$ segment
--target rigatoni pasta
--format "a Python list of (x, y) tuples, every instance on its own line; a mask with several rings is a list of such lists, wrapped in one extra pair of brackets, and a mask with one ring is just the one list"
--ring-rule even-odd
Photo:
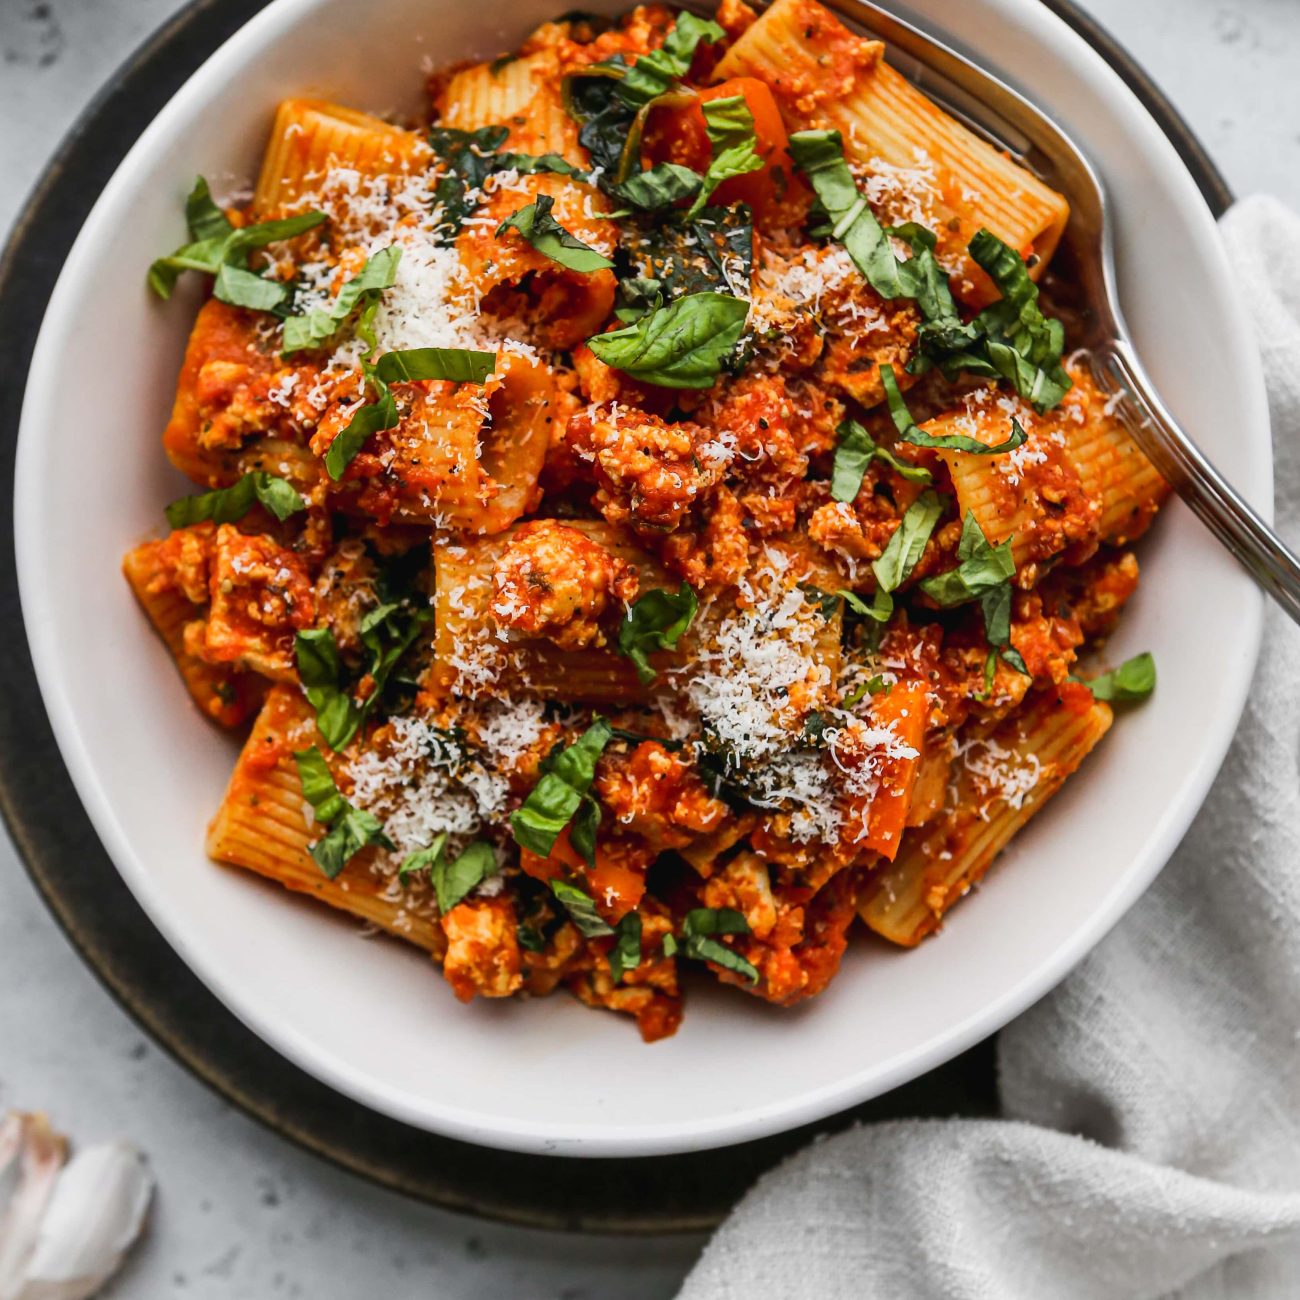
[(205, 272), (212, 288), (193, 325), (163, 446), (195, 489), (165, 507), (170, 531), (129, 551), (124, 574), (205, 718), (249, 732), (208, 835), (209, 855), (424, 948), (459, 999), (572, 992), (582, 1003), (632, 1016), (647, 1041), (671, 1034), (682, 1018), (685, 965), (781, 1007), (818, 995), (836, 975), (854, 924), (905, 947), (921, 941), (1102, 737), (1116, 703), (1142, 698), (1155, 684), (1149, 657), (1083, 681), (1079, 661), (1111, 631), (1139, 576), (1129, 542), (1147, 528), (1167, 492), (1039, 297), (1038, 283), (1069, 215), (1063, 198), (943, 113), (815, 0), (777, 0), (761, 17), (727, 3), (716, 21), (646, 6), (617, 21), (570, 15), (540, 27), (517, 53), (432, 75), (428, 123), (393, 123), (342, 105), (291, 98), (270, 115), (266, 158), (250, 203), (220, 206), (200, 180), (186, 205), (189, 240), (148, 270), (163, 298), (184, 272)]

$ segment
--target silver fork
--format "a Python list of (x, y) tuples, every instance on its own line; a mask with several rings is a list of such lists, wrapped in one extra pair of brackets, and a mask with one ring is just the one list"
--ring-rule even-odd
[(822, 0), (845, 19), (864, 28), (891, 46), (891, 61), (925, 93), (981, 135), (1013, 155), (1069, 199), (1072, 214), (1063, 241), (1069, 248), (1082, 283), (1088, 336), (1074, 341), (1089, 350), (1093, 375), (1104, 392), (1118, 396), (1117, 410), (1132, 436), (1163, 477), (1219, 541), (1235, 556), (1259, 586), (1300, 624), (1300, 560), (1206, 458), (1166, 408), (1136, 354), (1118, 304), (1112, 231), (1104, 186), (1086, 157), (1061, 129), (1011, 87), (920, 30), (868, 0)]

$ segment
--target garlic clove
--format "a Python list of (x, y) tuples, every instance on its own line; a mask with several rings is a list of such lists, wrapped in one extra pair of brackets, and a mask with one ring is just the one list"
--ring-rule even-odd
[(15, 1300), (88, 1300), (120, 1268), (123, 1258), (142, 1230), (155, 1183), (140, 1153), (131, 1144), (120, 1141), (87, 1148), (76, 1154), (59, 1175), (40, 1225), (37, 1241), (24, 1271), (24, 1286), (16, 1293)]
[(0, 1292), (0, 1300), (16, 1300), (21, 1294), (27, 1267), (36, 1245), (43, 1218), (56, 1186), (66, 1155), (66, 1141), (51, 1130), (44, 1116), (12, 1112), (0, 1122)]

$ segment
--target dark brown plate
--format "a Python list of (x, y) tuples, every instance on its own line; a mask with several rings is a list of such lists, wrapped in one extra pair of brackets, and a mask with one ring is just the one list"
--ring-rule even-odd
[[(73, 789), (45, 717), (21, 625), (12, 530), (13, 465), (22, 390), (38, 323), (71, 243), (104, 185), (145, 126), (207, 56), (261, 7), (257, 0), (197, 0), (158, 32), (120, 69), (73, 128), (36, 186), (0, 262), (0, 436), (4, 449), (0, 541), (0, 678), (5, 684), (0, 721), (0, 808), (29, 871), (47, 904), (89, 966), (133, 1017), (196, 1076), (275, 1132), (363, 1177), (445, 1208), (525, 1225), (562, 1229), (658, 1233), (714, 1226), (760, 1173), (819, 1133), (863, 1120), (917, 1115), (990, 1114), (997, 1107), (991, 1040), (903, 1088), (820, 1124), (723, 1150), (648, 1159), (580, 1160), (503, 1153), (441, 1138), (386, 1118), (333, 1091), (286, 1061), (236, 1020), (184, 965), (146, 918), (103, 850)], [(1145, 74), (1107, 34), (1068, 0), (1043, 0), (1091, 44), (1133, 89), (1172, 141), (1217, 216), (1232, 196), (1198, 140)]]

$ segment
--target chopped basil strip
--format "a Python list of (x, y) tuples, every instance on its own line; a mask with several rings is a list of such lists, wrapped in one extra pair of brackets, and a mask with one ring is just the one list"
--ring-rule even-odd
[(483, 185), (497, 166), (496, 153), (509, 134), (507, 127), (493, 125), (470, 131), (435, 126), (428, 131), (428, 142), (443, 164), (443, 170), (433, 190), (434, 210), (438, 218), (437, 239), (444, 247), (453, 244), (467, 218), (477, 210)]
[(986, 666), (986, 692), (991, 689), (992, 674), (996, 666), (994, 657), (999, 657), (1022, 675), (1029, 676), (1029, 671), (1020, 653), (1010, 644), (1012, 589), (1009, 581), (987, 591), (980, 599), (986, 638), (990, 646), (990, 658)]
[(378, 844), (391, 850), (394, 846), (378, 819), (368, 812), (354, 807), (338, 790), (326, 761), (317, 747), (294, 753), (305, 798), (312, 806), (317, 820), (330, 827), (326, 835), (310, 847), (310, 854), (324, 874), (331, 879), (336, 878), (350, 859), (367, 845)]
[[(978, 231), (968, 247), (969, 255), (992, 279), (1003, 297), (967, 322), (962, 320), (948, 285), (948, 277), (935, 255), (935, 234), (914, 223), (886, 231), (878, 222), (856, 184), (844, 158), (839, 132), (819, 130), (796, 132), (788, 140), (791, 155), (812, 186), (826, 218), (824, 232), (842, 243), (872, 288), (886, 300), (905, 298), (915, 301), (924, 321), (918, 339), (918, 354), (908, 368), (915, 374), (937, 365), (950, 380), (962, 371), (1004, 379), (1041, 411), (1056, 406), (1072, 384), (1060, 361), (1065, 335), (1061, 323), (1044, 317), (1038, 304), (1038, 291), (1020, 254), (986, 230)], [(891, 235), (908, 242), (914, 256), (901, 263), (894, 254)]]
[(723, 293), (703, 292), (682, 297), (623, 328), (588, 339), (588, 346), (600, 360), (640, 381), (659, 386), (689, 389), (709, 388), (735, 350), (743, 332), (749, 308), (749, 302)]
[(810, 130), (793, 133), (789, 138), (789, 151), (796, 165), (806, 176), (826, 216), (830, 235), (844, 245), (850, 256), (870, 285), (881, 297), (891, 300), (908, 295), (890, 239), (872, 212), (865, 196), (861, 194), (845, 160), (840, 132), (832, 130)]
[(705, 102), (702, 107), (707, 133), (712, 149), (712, 158), (703, 179), (702, 188), (688, 213), (692, 217), (698, 215), (716, 188), (727, 180), (761, 169), (765, 163), (758, 153), (754, 119), (743, 95), (736, 95)]
[(932, 533), (945, 509), (946, 499), (931, 489), (926, 489), (906, 511), (897, 529), (891, 535), (884, 551), (871, 565), (881, 589), (886, 592), (893, 592), (906, 580), (920, 559)]
[(703, 42), (715, 42), (724, 39), (725, 32), (716, 23), (687, 12), (679, 12), (673, 29), (668, 34), (661, 48), (639, 56), (618, 82), (618, 94), (633, 107), (643, 105), (666, 92), (688, 72), (698, 46)]
[(450, 861), (440, 852), (431, 864), (432, 872), (431, 877), (440, 913), (445, 916), (482, 882), (496, 873), (498, 866), (495, 852), (491, 844), (484, 841), (475, 841), (468, 845), (455, 859)]
[(620, 653), (631, 659), (643, 685), (652, 682), (657, 674), (648, 661), (648, 653), (657, 650), (674, 650), (683, 634), (689, 629), (698, 609), (698, 599), (694, 590), (683, 581), (676, 593), (660, 589), (651, 590), (636, 600), (626, 613), (619, 629), (618, 648)]
[(344, 748), (353, 737), (363, 718), (362, 710), (355, 704), (350, 693), (343, 684), (343, 669), (334, 635), (329, 629), (311, 629), (297, 634), (295, 641), (296, 661), (300, 680), (309, 701), (316, 712), (317, 727), (327, 744), (336, 751)]
[(608, 189), (613, 196), (635, 208), (647, 211), (658, 211), (670, 207), (677, 202), (697, 195), (705, 179), (690, 167), (663, 161), (646, 170), (632, 173), (623, 183), (610, 185)]
[(678, 90), (678, 82), (687, 73), (700, 41), (719, 41), (725, 33), (715, 23), (681, 12), (661, 48), (642, 55), (632, 64), (621, 54), (573, 73), (562, 83), (565, 109), (580, 124), (579, 141), (587, 149), (598, 172), (598, 182), (607, 192), (615, 193), (617, 186), (626, 182), (639, 165), (641, 135), (650, 112), (657, 106), (684, 105), (693, 101), (694, 93)]
[(367, 612), (359, 626), (360, 639), (367, 653), (362, 675), (370, 678), (370, 690), (365, 701), (358, 704), (345, 680), (344, 667), (331, 629), (311, 629), (297, 634), (295, 644), (298, 673), (305, 692), (316, 713), (317, 726), (326, 742), (336, 751), (346, 746), (383, 696), (393, 670), (414, 643), (421, 630), (433, 619), (433, 610), (427, 607), (412, 610), (408, 604), (392, 601)]
[(1039, 305), (1039, 293), (1020, 254), (984, 228), (975, 235), (968, 248), (972, 258), (993, 280), (1002, 296), (1000, 300), (983, 309), (976, 318), (976, 326), (986, 338), (986, 352), (993, 370), (1040, 410), (1054, 408), (1073, 384), (1061, 362), (1065, 339), (1062, 322), (1044, 316)]
[(626, 974), (635, 970), (640, 965), (642, 958), (642, 921), (639, 914), (634, 911), (625, 915), (615, 928), (615, 944), (609, 955), (610, 970), (614, 983), (621, 983)]
[(428, 846), (409, 854), (400, 865), (398, 873), (399, 880), (405, 879), (407, 876), (430, 870), (444, 857), (443, 851), (447, 838), (447, 831), (436, 834)]
[(599, 914), (591, 896), (581, 889), (557, 878), (551, 878), (550, 885), (553, 894), (562, 905), (579, 931), (587, 938), (606, 936), (614, 933), (613, 928), (609, 926)]
[(390, 393), (385, 390), (377, 402), (360, 405), (354, 412), (348, 424), (332, 441), (323, 460), (330, 478), (337, 481), (342, 477), (347, 467), (374, 433), (394, 427), (398, 421), (396, 405)]
[(681, 950), (688, 958), (711, 962), (727, 970), (743, 975), (753, 983), (758, 983), (758, 971), (749, 961), (714, 936), (721, 935), (750, 934), (750, 929), (743, 915), (734, 909), (695, 908), (687, 913), (681, 931)]
[(612, 728), (604, 718), (597, 718), (577, 741), (562, 750), (545, 764), (542, 776), (522, 806), (511, 815), (511, 826), (516, 842), (541, 857), (549, 856), (559, 836), (577, 812), (593, 781), (597, 761), (612, 736)]
[(715, 291), (745, 297), (750, 295), (754, 255), (752, 214), (745, 205), (724, 208), (711, 205), (693, 219), (679, 212), (628, 221), (621, 230), (622, 245), (635, 270), (635, 279), (621, 281), (621, 296), (626, 303), (631, 283), (654, 283), (653, 291), (641, 296), (644, 301), (657, 295), (665, 301), (705, 291)]
[(1015, 575), (1015, 564), (1012, 552), (1012, 537), (996, 545), (989, 543), (973, 513), (967, 511), (957, 552), (958, 567), (922, 580), (920, 589), (942, 607), (949, 608), (981, 597), (994, 588), (1006, 583)]
[(971, 454), (990, 455), (1003, 454), (1014, 450), (1027, 442), (1027, 434), (1018, 421), (1012, 416), (1010, 433), (1004, 442), (990, 445), (965, 435), (931, 435), (922, 431), (915, 423), (900, 392), (892, 365), (885, 364), (880, 367), (880, 374), (890, 414), (901, 440), (914, 445), (958, 451)]
[(532, 246), (550, 260), (568, 269), (581, 273), (588, 273), (614, 266), (612, 261), (570, 233), (552, 216), (553, 198), (547, 194), (539, 194), (534, 202), (516, 211), (497, 228), (496, 235), (499, 239), (509, 229), (514, 229)]
[[(357, 407), (347, 425), (332, 441), (323, 459), (331, 479), (338, 480), (372, 434), (396, 426), (399, 420), (396, 403), (388, 386), (393, 383), (421, 380), (443, 380), (460, 383), (483, 383), (496, 367), (496, 353), (464, 349), (421, 348), (388, 352), (372, 365), (368, 353), (361, 363), (368, 383), (377, 390), (377, 400)], [(370, 324), (376, 303), (372, 302), (363, 312), (357, 332), (370, 343), (373, 354), (374, 338)]]
[(393, 284), (402, 250), (399, 245), (392, 245), (372, 255), (359, 273), (346, 282), (328, 308), (317, 308), (305, 315), (287, 317), (283, 323), (283, 353), (287, 355), (305, 349), (320, 347), (329, 341), (356, 309), (365, 306)]
[(232, 305), (267, 311), (280, 307), (289, 298), (289, 287), (248, 270), (248, 255), (255, 249), (305, 233), (327, 220), (324, 212), (312, 211), (289, 218), (236, 227), (212, 200), (206, 179), (198, 177), (186, 203), (186, 219), (191, 241), (169, 256), (155, 260), (148, 271), (148, 284), (161, 298), (169, 298), (182, 271), (193, 270), (217, 277), (218, 297)]
[(513, 170), (523, 174), (530, 174), (546, 172), (566, 176), (573, 179), (585, 181), (589, 180), (588, 173), (557, 154), (532, 155), (516, 153), (501, 153), (494, 160), (494, 170), (501, 171)]
[(589, 793), (581, 798), (578, 810), (572, 819), (570, 825), (570, 844), (592, 868), (596, 863), (596, 840), (601, 818), (600, 804)]
[(834, 593), (844, 600), (853, 613), (878, 623), (885, 623), (889, 621), (894, 611), (894, 602), (888, 590), (880, 586), (874, 594), (870, 606), (855, 593), (846, 589)]
[(429, 347), (388, 352), (380, 357), (374, 368), (376, 378), (384, 384), (430, 380), (483, 384), (496, 368), (496, 353), (463, 349)]
[(874, 458), (887, 464), (908, 481), (930, 483), (933, 478), (927, 469), (899, 459), (892, 452), (876, 443), (866, 428), (854, 419), (846, 419), (837, 429), (838, 440), (834, 458), (831, 486), (831, 499), (838, 502), (852, 502), (857, 496), (867, 469)]
[(241, 519), (259, 502), (280, 521), (306, 508), (306, 503), (298, 492), (285, 480), (264, 471), (251, 471), (230, 487), (180, 498), (166, 507), (166, 517), (171, 528), (179, 528), (210, 520), (215, 523), (230, 523)]
[(1117, 669), (1085, 682), (1097, 700), (1122, 702), (1146, 699), (1154, 690), (1156, 683), (1156, 666), (1153, 656), (1148, 652), (1144, 652), (1126, 661)]

